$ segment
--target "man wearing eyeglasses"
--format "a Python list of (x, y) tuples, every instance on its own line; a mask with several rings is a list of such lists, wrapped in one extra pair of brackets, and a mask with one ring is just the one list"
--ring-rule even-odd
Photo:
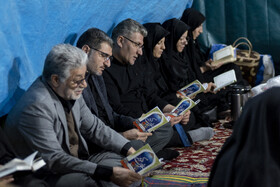
[[(110, 67), (111, 62), (112, 58), (112, 52), (113, 42), (111, 38), (104, 32), (99, 29), (95, 28), (91, 28), (84, 32), (80, 37), (77, 42), (77, 47), (78, 47), (85, 51), (88, 55), (89, 62), (87, 66), (88, 71), (88, 75), (86, 76), (86, 80), (88, 84), (88, 87), (84, 89), (83, 94), (84, 99), (91, 112), (103, 121), (107, 125), (118, 132), (119, 132), (126, 138), (130, 140), (134, 148), (137, 149), (143, 146), (145, 142), (149, 143), (152, 148), (157, 155), (166, 159), (170, 159), (170, 156), (166, 154), (162, 150), (168, 140), (166, 137), (170, 136), (170, 131), (166, 130), (160, 130), (153, 133), (149, 133), (141, 132), (133, 125), (134, 118), (114, 112), (108, 101), (106, 88), (102, 75), (101, 77), (103, 71), (106, 67)], [(95, 151), (100, 151), (96, 145), (92, 145), (91, 149)], [(165, 137), (166, 140), (162, 140), (157, 137)]]
[[(103, 31), (99, 29), (95, 28), (90, 28), (81, 35), (77, 42), (77, 46), (87, 53), (89, 61), (87, 65), (87, 69), (86, 82), (88, 83), (88, 87), (83, 91), (83, 96), (87, 105), (93, 114), (97, 116), (100, 119), (107, 125), (118, 132), (120, 132), (126, 138), (130, 140), (134, 148), (137, 149), (141, 148), (148, 137), (152, 135), (151, 133), (147, 133), (141, 132), (137, 129), (133, 128), (133, 123), (134, 119), (128, 116), (120, 115), (114, 112), (110, 105), (107, 97), (107, 93), (104, 81), (102, 76), (101, 76), (105, 68), (110, 67), (111, 62), (113, 58), (112, 55), (112, 50), (113, 42), (111, 38)], [(95, 152), (101, 151), (97, 145), (94, 145), (90, 148)]]
[[(42, 171), (45, 180), (52, 186), (117, 186), (127, 186), (135, 182), (141, 182), (141, 176), (133, 171), (118, 166), (122, 158), (135, 152), (130, 142), (118, 133), (107, 126), (103, 122), (93, 115), (86, 105), (81, 92), (88, 86), (85, 80), (86, 67), (88, 60), (87, 55), (80, 49), (68, 44), (60, 44), (52, 48), (46, 59), (42, 75), (35, 81), (8, 115), (5, 126), (5, 130), (12, 144), (20, 157), (25, 157), (37, 150), (47, 164), (47, 172)], [(88, 142), (100, 145), (106, 151), (94, 154), (89, 153), (88, 146)]]
[[(159, 97), (154, 93), (148, 94), (144, 84), (145, 74), (143, 71), (143, 67), (137, 59), (142, 55), (143, 41), (144, 37), (147, 35), (147, 31), (143, 25), (132, 19), (126, 19), (119, 23), (112, 31), (112, 40), (114, 41), (113, 52), (114, 59), (111, 63), (111, 67), (104, 71), (103, 76), (107, 90), (109, 101), (112, 107), (115, 112), (135, 118), (139, 118), (144, 113), (157, 106), (164, 112), (171, 112), (174, 106), (171, 105), (167, 102)], [(170, 124), (162, 126), (165, 128), (158, 130), (167, 131), (164, 136), (158, 136), (157, 139), (163, 148), (170, 140), (173, 134), (173, 130)], [(174, 150), (168, 149), (163, 149), (163, 154), (170, 155), (170, 159), (177, 157), (180, 154)], [(183, 119), (180, 115), (173, 123), (177, 123)]]

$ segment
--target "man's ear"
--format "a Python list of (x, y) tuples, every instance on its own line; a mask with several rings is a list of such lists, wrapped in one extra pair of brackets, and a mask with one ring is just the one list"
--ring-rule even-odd
[(91, 48), (87, 45), (83, 45), (82, 50), (87, 54), (89, 54)]
[(51, 83), (53, 87), (57, 88), (60, 84), (59, 78), (58, 75), (54, 74), (52, 75), (51, 76)]
[(121, 48), (122, 48), (124, 40), (124, 37), (122, 36), (118, 36), (117, 39), (117, 45)]

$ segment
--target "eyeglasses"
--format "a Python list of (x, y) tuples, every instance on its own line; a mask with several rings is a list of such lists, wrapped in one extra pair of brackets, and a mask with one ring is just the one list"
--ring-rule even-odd
[(78, 86), (84, 82), (85, 80), (86, 82), (86, 80), (89, 76), (91, 74), (86, 73), (86, 74), (85, 78), (75, 81), (73, 79), (72, 82), (74, 86)]
[(86, 79), (86, 77), (80, 80), (78, 80), (76, 81), (72, 80), (73, 84), (73, 85), (78, 86), (83, 83)]
[(112, 61), (113, 60), (113, 56), (110, 56), (110, 55), (99, 50), (95, 48), (89, 46), (90, 48), (99, 52), (100, 52), (100, 56), (104, 58), (105, 61), (109, 61), (108, 60)]
[(140, 49), (143, 49), (144, 47), (145, 46), (140, 43), (134, 42), (134, 41), (130, 39), (125, 36), (123, 36), (123, 37), (131, 42), (137, 47)]

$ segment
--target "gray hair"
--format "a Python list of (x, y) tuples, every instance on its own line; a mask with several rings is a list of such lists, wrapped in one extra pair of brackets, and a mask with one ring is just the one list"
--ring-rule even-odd
[(50, 81), (51, 79), (51, 75), (55, 74), (59, 76), (60, 81), (64, 82), (70, 75), (70, 70), (78, 68), (87, 64), (88, 59), (86, 53), (80, 49), (69, 44), (60, 44), (55, 46), (54, 46), (48, 54), (45, 60), (42, 76), (46, 81)]
[(103, 31), (97, 28), (90, 28), (81, 35), (77, 42), (77, 45), (75, 45), (79, 48), (81, 48), (85, 45), (87, 45), (90, 47), (97, 48), (95, 49), (100, 49), (103, 42), (105, 42), (111, 46), (112, 48), (113, 46), (113, 42), (111, 38)]
[(125, 36), (129, 37), (134, 33), (139, 33), (144, 37), (148, 36), (147, 35), (147, 31), (145, 27), (136, 21), (132, 19), (128, 18), (129, 19), (124, 20), (121, 22), (113, 29), (112, 34), (112, 38), (115, 44), (117, 41), (118, 36)]

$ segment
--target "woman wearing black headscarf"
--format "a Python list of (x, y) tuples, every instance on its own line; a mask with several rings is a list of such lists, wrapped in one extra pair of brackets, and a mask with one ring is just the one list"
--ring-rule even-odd
[[(147, 29), (148, 33), (147, 37), (145, 37), (144, 42), (143, 58), (142, 64), (144, 64), (146, 68), (145, 67), (146, 79), (147, 77), (146, 83), (148, 92), (154, 92), (163, 99), (167, 101), (173, 105), (177, 105), (181, 99), (177, 98), (176, 93), (169, 90), (169, 88), (162, 75), (163, 72), (160, 65), (159, 59), (162, 55), (165, 49), (165, 37), (170, 33), (162, 27), (159, 23), (147, 23), (143, 25)], [(187, 125), (183, 125), (184, 130), (188, 132), (193, 141), (198, 141), (208, 139), (213, 136), (213, 130), (210, 128), (201, 128), (201, 121), (196, 120), (195, 114), (191, 113)], [(168, 146), (183, 146), (179, 136), (177, 132), (175, 131), (171, 140)], [(207, 126), (205, 121), (203, 126)], [(193, 134), (197, 135), (194, 139)], [(192, 129), (193, 131), (188, 131)], [(193, 129), (198, 129), (194, 130)]]
[(143, 25), (146, 29), (147, 29), (148, 33), (147, 37), (144, 38), (144, 45), (143, 56), (144, 62), (142, 63), (146, 63), (147, 68), (147, 72), (149, 73), (147, 81), (149, 81), (148, 85), (151, 90), (152, 88), (154, 92), (155, 90), (159, 96), (167, 101), (171, 104), (173, 105), (177, 105), (180, 101), (182, 99), (177, 98), (176, 93), (169, 90), (169, 88), (162, 75), (163, 73), (160, 64), (159, 59), (163, 53), (165, 49), (165, 38), (169, 33), (168, 31), (163, 28), (160, 24), (161, 23), (147, 23)]
[(171, 91), (174, 92), (178, 91), (181, 88), (185, 86), (192, 81), (195, 80), (195, 76), (190, 70), (188, 66), (186, 56), (182, 53), (184, 48), (188, 43), (187, 35), (188, 35), (189, 26), (178, 19), (174, 18), (166, 21), (161, 25), (171, 33), (166, 38), (165, 43), (166, 47), (165, 51), (161, 58), (161, 62), (163, 70), (163, 75)]
[(260, 186), (271, 187), (280, 186), (280, 116), (278, 115), (280, 112), (280, 100), (279, 96), (280, 92), (280, 87), (275, 87), (253, 98), (247, 102), (240, 117), (236, 122), (231, 136), (225, 143), (217, 157), (212, 168), (208, 185), (210, 187), (237, 187)]
[(202, 33), (203, 33), (203, 23), (205, 20), (205, 16), (198, 11), (192, 8), (191, 8), (184, 10), (181, 20), (185, 23), (190, 26), (190, 29), (188, 35), (190, 39), (188, 45), (185, 49), (185, 51), (190, 59), (191, 59), (191, 66), (199, 80), (201, 81), (212, 82), (214, 77), (220, 74), (229, 70), (234, 69), (236, 74), (237, 82), (238, 84), (243, 85), (248, 85), (248, 82), (243, 79), (240, 68), (236, 65), (233, 63), (226, 64), (221, 66), (216, 66), (216, 67), (211, 65), (212, 60), (210, 59), (207, 60), (206, 56), (200, 49), (200, 47), (197, 41), (198, 36)]
[[(173, 92), (177, 91), (188, 84), (197, 79), (199, 79), (196, 74), (193, 70), (190, 65), (190, 60), (184, 52), (184, 48), (188, 43), (188, 30), (190, 27), (183, 22), (175, 18), (165, 21), (162, 26), (171, 33), (166, 38), (166, 49), (162, 56), (160, 60), (161, 62), (163, 73), (164, 78), (166, 81), (170, 90)], [(213, 87), (213, 83), (209, 81), (207, 91), (210, 93), (198, 94), (195, 99), (199, 99), (202, 101), (198, 105), (200, 112), (208, 111), (212, 109), (216, 106), (219, 101), (218, 97), (211, 93)], [(205, 82), (200, 80), (203, 84)]]

